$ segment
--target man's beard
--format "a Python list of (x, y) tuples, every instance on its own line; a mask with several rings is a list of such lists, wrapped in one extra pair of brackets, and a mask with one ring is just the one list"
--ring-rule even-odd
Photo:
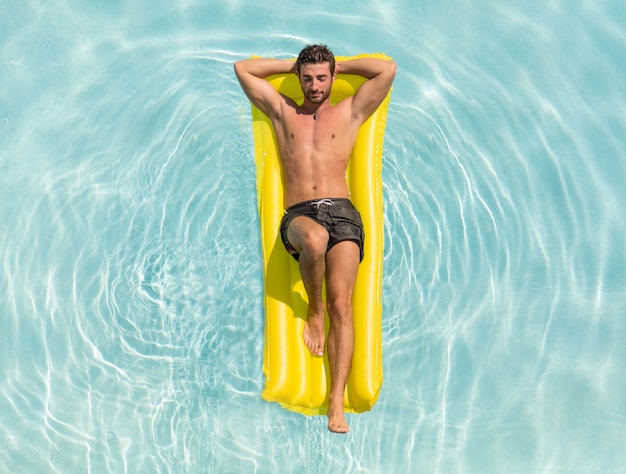
[(328, 97), (329, 96), (323, 93), (320, 93), (315, 96), (313, 94), (309, 93), (307, 98), (311, 103), (316, 104), (322, 104)]

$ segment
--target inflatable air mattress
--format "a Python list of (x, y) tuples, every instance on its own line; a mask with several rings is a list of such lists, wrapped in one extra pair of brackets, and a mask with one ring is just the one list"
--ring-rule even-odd
[[(281, 170), (276, 143), (270, 120), (252, 105), (252, 118), (257, 179), (257, 191), (264, 275), (264, 303), (265, 315), (263, 371), (266, 378), (262, 396), (265, 400), (278, 403), (287, 409), (310, 415), (321, 415), (327, 413), (330, 384), (327, 356), (314, 358), (303, 343), (304, 319), (307, 313), (308, 300), (300, 275), (298, 264), (285, 250), (279, 235), (279, 225), (284, 212)], [(363, 412), (371, 409), (378, 397), (383, 382), (381, 329), (382, 321), (382, 272), (384, 237), (383, 228), (383, 201), (381, 176), (383, 141), (390, 93), (381, 106), (361, 127), (353, 151), (347, 173), (347, 179), (352, 201), (361, 214), (365, 232), (365, 256), (360, 265), (353, 295), (354, 345), (353, 362), (344, 397), (345, 411), (350, 412)], [(293, 74), (271, 76), (267, 80), (281, 93), (301, 104), (304, 99), (297, 77)], [(355, 92), (365, 79), (359, 76), (338, 75), (332, 89), (330, 101), (336, 103)], [(390, 58), (380, 54), (349, 57), (337, 57), (338, 61), (362, 57)]]

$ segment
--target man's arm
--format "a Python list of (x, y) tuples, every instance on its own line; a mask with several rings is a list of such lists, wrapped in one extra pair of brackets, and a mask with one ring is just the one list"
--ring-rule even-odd
[(295, 64), (294, 60), (285, 60), (258, 58), (236, 61), (233, 68), (243, 90), (251, 102), (256, 106), (266, 115), (272, 119), (280, 116), (282, 108), (283, 100), (281, 95), (264, 79), (270, 75), (277, 74), (295, 72)]
[(351, 107), (353, 116), (362, 123), (366, 121), (375, 111), (385, 98), (390, 89), (392, 83), (394, 79), (397, 68), (396, 62), (388, 60), (373, 58), (361, 58), (353, 60), (345, 61), (337, 63), (337, 74), (353, 74), (362, 76), (368, 79), (357, 91), (353, 98)]

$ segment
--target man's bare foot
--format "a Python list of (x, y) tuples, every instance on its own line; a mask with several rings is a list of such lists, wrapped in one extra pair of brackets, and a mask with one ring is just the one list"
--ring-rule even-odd
[(341, 410), (331, 411), (329, 408), (328, 415), (328, 430), (335, 433), (339, 433), (344, 434), (349, 432), (349, 427), (346, 421), (345, 416), (343, 409)]
[(323, 356), (324, 352), (325, 337), (324, 330), (324, 312), (315, 314), (310, 311), (304, 327), (303, 335), (305, 344), (311, 353), (316, 356)]

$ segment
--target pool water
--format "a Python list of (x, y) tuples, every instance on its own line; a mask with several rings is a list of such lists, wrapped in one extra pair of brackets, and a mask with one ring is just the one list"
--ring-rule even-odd
[[(322, 1), (295, 7), (292, 2), (214, 1), (9, 2), (0, 5), (0, 439), (0, 472), (227, 472), (499, 473), (508, 472), (626, 472), (626, 306), (625, 119), (626, 101), (626, 4), (613, 0), (495, 1)], [(286, 58), (313, 42), (326, 42), (338, 56), (380, 51), (392, 56), (399, 66), (389, 110), (383, 166), (385, 229), (383, 300), (384, 386), (372, 412), (348, 416), (349, 436), (328, 434), (324, 417), (304, 417), (262, 400), (263, 285), (249, 104), (232, 74), (232, 62), (253, 54)]]

